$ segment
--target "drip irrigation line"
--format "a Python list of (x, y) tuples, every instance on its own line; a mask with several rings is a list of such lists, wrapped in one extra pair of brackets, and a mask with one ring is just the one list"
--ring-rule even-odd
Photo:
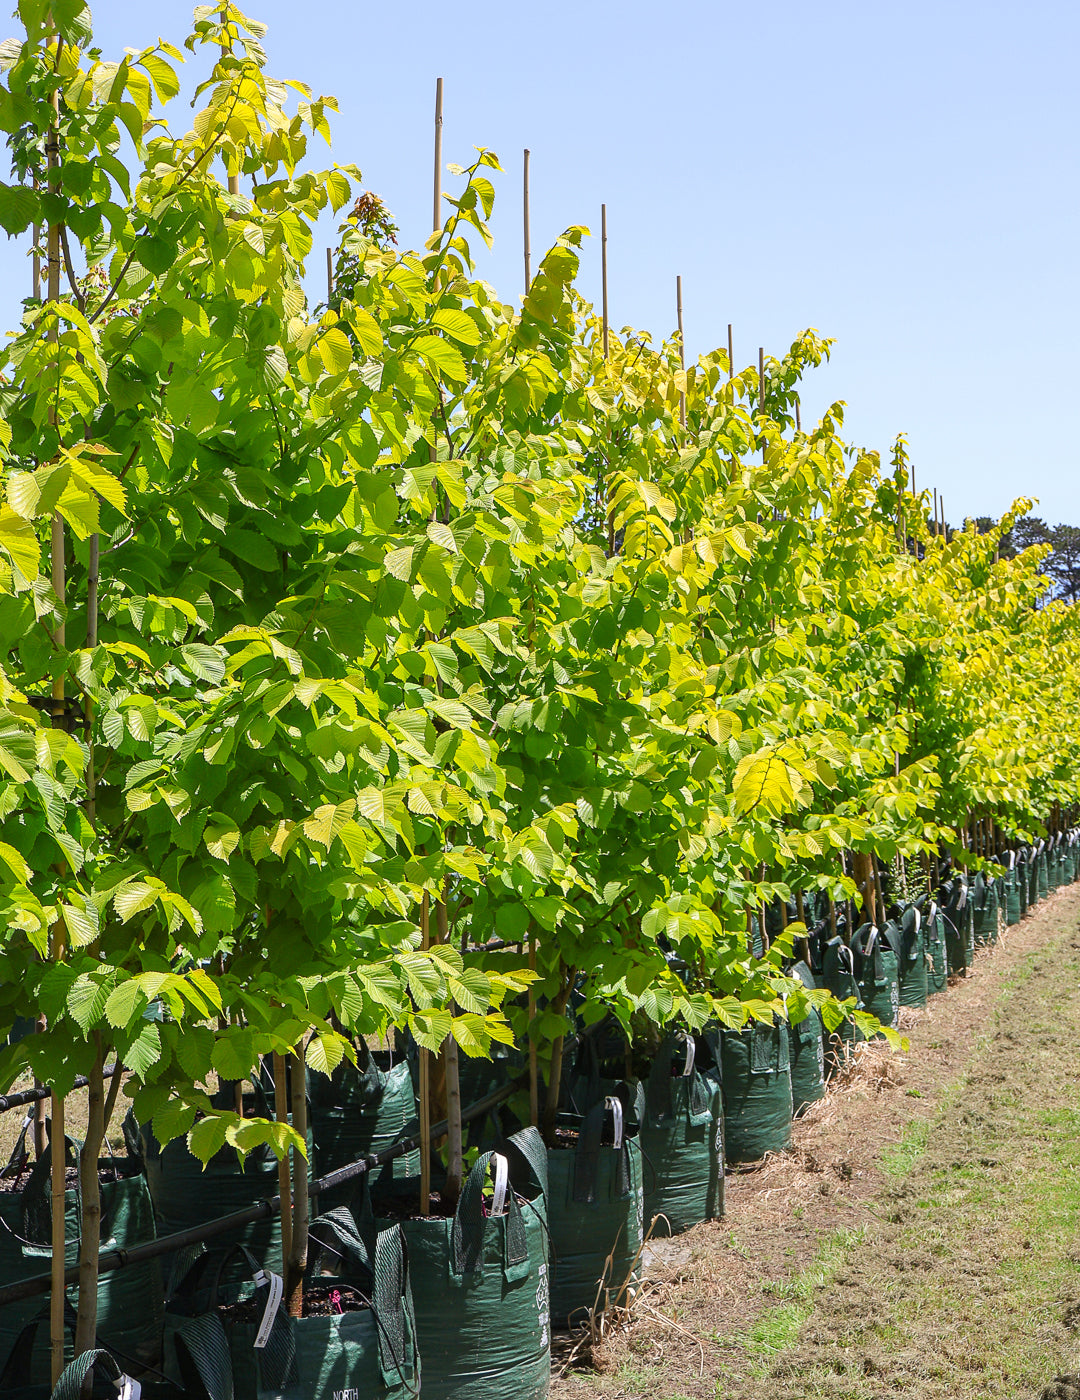
[[(116, 1249), (100, 1252), (98, 1267), (99, 1276), (202, 1242), (246, 1225), (271, 1219), (280, 1213), (280, 1196), (276, 1195), (223, 1217), (128, 1249)], [(418, 1135), (401, 1140), (379, 1153), (367, 1156), (311, 1182), (308, 1190), (314, 1196), (361, 1176), (371, 1169), (385, 1164), (419, 1148)], [(0, 1288), (0, 1307), (51, 1292), (51, 1274), (43, 1273)], [(463, 1111), (462, 1122), (468, 1122), (485, 1114), (508, 1098), (519, 1086), (516, 1080), (491, 1092)], [(65, 1286), (78, 1283), (80, 1266), (74, 1265), (66, 1270), (64, 1278)], [(448, 1122), (443, 1120), (430, 1128), (432, 1138), (445, 1134)]]
[[(51, 1087), (39, 1087), (0, 1097), (0, 1113), (17, 1107), (24, 1106), (50, 1098), (52, 1093)], [(115, 1063), (103, 1069), (103, 1078), (110, 1078), (124, 1069), (121, 1064)], [(71, 1089), (79, 1089), (87, 1086), (89, 1082), (85, 1076), (77, 1076)]]

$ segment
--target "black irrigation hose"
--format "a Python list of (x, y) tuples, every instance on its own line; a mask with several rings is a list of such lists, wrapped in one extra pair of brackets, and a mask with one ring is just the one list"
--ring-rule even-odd
[[(0, 1097), (0, 1113), (18, 1107), (38, 1102), (51, 1097), (52, 1091), (49, 1087), (39, 1087)], [(103, 1069), (103, 1078), (110, 1078), (123, 1069), (121, 1064), (115, 1063)], [(74, 1082), (73, 1090), (88, 1086), (89, 1081), (85, 1076), (77, 1076)]]
[[(275, 1195), (227, 1216), (126, 1250), (118, 1249), (100, 1253), (98, 1267), (99, 1275), (151, 1259), (214, 1237), (245, 1225), (272, 1218), (280, 1212), (280, 1196)], [(314, 1196), (362, 1175), (372, 1168), (383, 1165), (418, 1148), (420, 1144), (417, 1136), (402, 1140), (379, 1153), (361, 1159), (309, 1183), (309, 1193)], [(0, 1288), (0, 1307), (51, 1291), (51, 1275), (46, 1272)], [(483, 1115), (509, 1097), (518, 1086), (516, 1081), (493, 1091), (463, 1111), (461, 1117), (463, 1124)], [(74, 1265), (65, 1271), (65, 1285), (78, 1283), (79, 1265)], [(430, 1127), (430, 1135), (433, 1139), (445, 1133), (449, 1126), (446, 1119)]]

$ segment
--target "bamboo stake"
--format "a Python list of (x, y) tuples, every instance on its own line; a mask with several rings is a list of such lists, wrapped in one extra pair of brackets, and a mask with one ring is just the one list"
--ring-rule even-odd
[(764, 417), (765, 411), (765, 384), (764, 361), (764, 352), (763, 347), (759, 347), (759, 411), (762, 417)]
[[(48, 1110), (47, 1100), (43, 1098), (34, 1103), (33, 1138), (35, 1159), (40, 1159), (45, 1151), (46, 1141), (46, 1122)], [(33, 241), (32, 264), (32, 296), (35, 301), (41, 301), (41, 265), (40, 248), (42, 232), (40, 224), (34, 224), (32, 232)], [(35, 1028), (39, 1032), (44, 1032), (46, 1025), (45, 1017), (39, 1017)], [(35, 174), (33, 182), (35, 190), (39, 187), (38, 179)], [(34, 1087), (38, 1088), (42, 1087), (41, 1083), (35, 1076)]]
[[(464, 1180), (462, 1106), (461, 1102), (458, 1045), (451, 1032), (445, 1040), (442, 1053), (446, 1087), (447, 1113), (447, 1166), (444, 1194), (448, 1202), (456, 1204)], [(449, 897), (449, 876), (444, 879), (443, 895), (436, 909), (439, 943), (444, 944), (449, 941), (448, 903)]]
[(601, 204), (601, 242), (602, 264), (602, 309), (603, 351), (605, 362), (609, 357), (609, 323), (608, 290), (607, 229), (606, 204)]
[(796, 425), (796, 431), (801, 434), (801, 415), (799, 399), (796, 397), (794, 404)]
[(433, 212), (433, 232), (437, 232), (442, 228), (441, 207), (441, 177), (443, 110), (443, 77), (438, 77), (436, 85), (434, 155)]
[(524, 251), (524, 280), (525, 294), (528, 295), (531, 282), (530, 202), (530, 150), (525, 147), (523, 155), (523, 229)]
[[(66, 1220), (65, 1201), (66, 1179), (65, 1105), (63, 1097), (53, 1093), (51, 1100), (52, 1127), (51, 1192), (52, 1211), (51, 1234), (52, 1255), (51, 1262), (50, 1335), (52, 1385), (56, 1385), (64, 1366), (64, 1283), (66, 1244)], [(55, 511), (51, 523), (51, 574), (53, 588), (63, 611), (66, 596), (65, 534), (63, 518)], [(51, 96), (52, 115), (46, 141), (49, 193), (60, 196), (59, 142), (59, 93), (57, 89)], [(47, 298), (50, 305), (58, 302), (60, 294), (61, 251), (59, 225), (54, 219), (48, 226), (47, 263)], [(63, 725), (65, 713), (65, 681), (62, 669), (52, 683), (52, 722), (55, 728)], [(51, 942), (52, 961), (61, 962), (64, 954), (65, 927), (62, 918), (54, 925)], [(57, 650), (62, 653), (66, 645), (66, 631), (62, 614), (52, 638)], [(47, 341), (58, 344), (58, 324), (54, 319), (47, 330)], [(62, 40), (56, 35), (55, 68), (59, 68)]]
[[(278, 1178), (280, 1202), (281, 1240), (282, 1257), (287, 1260), (291, 1256), (292, 1242), (292, 1205), (289, 1154), (285, 1153), (278, 1161)], [(288, 1123), (289, 1112), (285, 1056), (276, 1051), (273, 1056), (273, 1067), (275, 1102), (275, 1117), (279, 1123)]]
[(729, 380), (733, 379), (734, 375), (733, 331), (733, 327), (732, 323), (728, 323), (727, 330), (728, 355), (729, 361)]
[[(293, 1211), (291, 1248), (286, 1260), (285, 1295), (289, 1317), (300, 1317), (302, 1313), (304, 1275), (307, 1265), (309, 1209), (308, 1181), (309, 1165), (303, 1153), (294, 1146), (292, 1186)], [(291, 1070), (291, 1092), (292, 1126), (303, 1142), (307, 1141), (306, 1073), (303, 1043), (293, 1052)]]
[[(239, 174), (230, 174), (228, 176), (228, 190), (230, 195), (239, 196), (240, 191), (239, 184)], [(227, 32), (223, 36), (221, 45), (222, 55), (232, 52), (231, 36)], [(226, 5), (221, 8), (221, 21), (223, 25), (228, 25), (228, 10)]]
[[(81, 1222), (79, 1272), (79, 1293), (74, 1350), (76, 1357), (96, 1347), (98, 1266), (101, 1232), (101, 1201), (98, 1161), (105, 1133), (104, 1053), (100, 1031), (94, 1031), (95, 1059), (89, 1075), (88, 1114), (86, 1137), (80, 1154), (78, 1187), (81, 1201)], [(54, 1140), (54, 1151), (61, 1146)], [(61, 1149), (61, 1161), (65, 1155)]]
[(327, 294), (328, 298), (328, 304), (332, 297), (334, 284), (332, 250), (329, 246), (326, 249)]
[[(422, 1047), (419, 1052), (419, 1095), (420, 1161), (420, 1214), (426, 1217), (430, 1208), (430, 1166), (431, 1144), (430, 1093), (430, 1052)], [(422, 897), (420, 921), (422, 938), (422, 949), (426, 951), (430, 947), (429, 926), (429, 898), (426, 890)]]
[(938, 535), (938, 503), (937, 505), (938, 496), (937, 489), (933, 487), (933, 533), (935, 537)]
[[(681, 276), (677, 276), (676, 280), (678, 333), (679, 337), (680, 367), (685, 377), (686, 364), (683, 319), (683, 309)], [(686, 396), (685, 388), (680, 393), (680, 424), (684, 434), (686, 429)]]
[[(533, 1023), (536, 1015), (536, 997), (534, 984), (530, 983), (528, 996), (529, 1036), (529, 1083), (530, 1105), (530, 1124), (535, 1127), (539, 1125), (539, 1091), (537, 1047), (535, 1039)], [(529, 969), (534, 972), (536, 968), (536, 943), (535, 934), (530, 930), (529, 941)]]

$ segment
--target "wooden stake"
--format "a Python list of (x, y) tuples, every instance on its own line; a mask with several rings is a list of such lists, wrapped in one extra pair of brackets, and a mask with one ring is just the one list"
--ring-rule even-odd
[(765, 384), (764, 361), (764, 352), (763, 347), (759, 347), (759, 412), (764, 418), (765, 410)]
[(436, 85), (435, 120), (433, 203), (433, 232), (438, 233), (442, 226), (441, 195), (442, 134), (443, 122), (443, 77), (438, 77)]
[(530, 150), (525, 147), (523, 155), (523, 229), (524, 251), (524, 278), (525, 294), (528, 295), (531, 282), (530, 204)]
[(938, 500), (937, 489), (933, 488), (933, 535), (938, 536)]
[(729, 380), (734, 377), (733, 329), (732, 323), (728, 323), (727, 332), (728, 353), (729, 361)]
[[(51, 1375), (54, 1388), (64, 1367), (64, 1277), (66, 1265), (66, 1220), (65, 1201), (66, 1179), (65, 1105), (63, 1097), (53, 1093), (51, 1097), (52, 1132), (51, 1185), (52, 1216), (51, 1239), (52, 1246), (50, 1312)], [(55, 511), (51, 523), (51, 571), (52, 585), (62, 609), (66, 599), (65, 533), (63, 518)], [(59, 91), (55, 90), (51, 96), (52, 115), (46, 138), (48, 184), (51, 195), (60, 195), (59, 131)], [(47, 258), (47, 300), (54, 305), (60, 298), (61, 253), (59, 224), (53, 220), (48, 227)], [(52, 684), (52, 723), (54, 727), (63, 727), (65, 715), (65, 682), (62, 669)], [(53, 962), (63, 961), (66, 927), (61, 919), (54, 925), (51, 950)], [(66, 645), (66, 629), (62, 619), (52, 635), (56, 649), (62, 653)], [(47, 332), (47, 341), (58, 344), (58, 325), (54, 320)], [(56, 35), (55, 68), (59, 68), (62, 40)]]
[(794, 404), (795, 411), (796, 431), (801, 434), (801, 420), (800, 403), (797, 397)]
[[(461, 1104), (458, 1045), (451, 1032), (443, 1044), (442, 1055), (446, 1087), (447, 1111), (447, 1167), (444, 1190), (446, 1202), (456, 1204), (462, 1187), (464, 1174), (462, 1108)], [(436, 908), (438, 939), (440, 944), (446, 944), (449, 940), (448, 906), (449, 892), (449, 876), (444, 881), (442, 897)]]
[(327, 288), (328, 304), (332, 297), (334, 282), (332, 248), (326, 247), (326, 256)]
[[(676, 280), (678, 333), (679, 337), (680, 367), (685, 376), (686, 363), (684, 335), (682, 293), (681, 276), (677, 276)], [(680, 394), (680, 424), (684, 433), (686, 428), (686, 394), (684, 389)]]
[(609, 321), (608, 298), (607, 229), (606, 204), (601, 205), (601, 241), (602, 263), (602, 316), (603, 338), (603, 351), (605, 362), (609, 357)]
[[(431, 1146), (430, 1093), (430, 1052), (422, 1047), (419, 1052), (419, 1096), (420, 1158), (420, 1214), (426, 1217), (430, 1208), (430, 1168)], [(430, 948), (429, 924), (429, 898), (426, 890), (422, 897), (420, 918), (423, 950)]]
[[(293, 1214), (291, 1248), (286, 1260), (285, 1296), (289, 1317), (301, 1317), (302, 1311), (304, 1274), (307, 1266), (309, 1210), (309, 1164), (300, 1150), (294, 1147), (292, 1186)], [(292, 1055), (291, 1074), (291, 1095), (292, 1127), (305, 1144), (307, 1139), (306, 1069), (303, 1042)]]
[[(536, 1012), (536, 998), (534, 984), (530, 983), (528, 998), (529, 1036), (529, 1082), (530, 1104), (530, 1124), (535, 1127), (539, 1125), (538, 1057), (533, 1028)], [(536, 943), (535, 934), (530, 930), (529, 939), (529, 969), (535, 972), (536, 966)]]
[[(228, 174), (228, 190), (231, 195), (239, 196), (239, 174)], [(231, 53), (232, 49), (231, 38), (227, 35), (223, 37), (221, 46), (222, 54)], [(228, 24), (228, 15), (227, 8), (223, 7), (221, 11), (221, 20), (223, 25)]]
[[(79, 1295), (74, 1348), (76, 1357), (96, 1347), (98, 1266), (101, 1232), (101, 1198), (98, 1164), (105, 1133), (105, 1098), (103, 1072), (104, 1064), (103, 1045), (100, 1031), (94, 1031), (95, 1059), (88, 1076), (88, 1116), (86, 1134), (79, 1158), (79, 1189), (81, 1208), (79, 1268)], [(61, 1145), (54, 1141), (54, 1151)]]
[[(281, 1242), (283, 1261), (291, 1256), (292, 1242), (292, 1206), (289, 1155), (287, 1151), (278, 1162), (278, 1178), (280, 1202)], [(275, 1052), (273, 1056), (273, 1068), (276, 1118), (279, 1123), (287, 1123), (289, 1114), (286, 1065), (284, 1054)]]

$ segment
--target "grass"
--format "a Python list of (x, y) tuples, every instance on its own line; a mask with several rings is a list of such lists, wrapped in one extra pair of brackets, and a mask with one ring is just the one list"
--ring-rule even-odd
[(903, 1178), (909, 1175), (916, 1162), (924, 1153), (930, 1136), (931, 1124), (930, 1120), (916, 1120), (909, 1124), (903, 1134), (899, 1143), (885, 1149), (881, 1155), (881, 1167), (887, 1175), (896, 1178)]

